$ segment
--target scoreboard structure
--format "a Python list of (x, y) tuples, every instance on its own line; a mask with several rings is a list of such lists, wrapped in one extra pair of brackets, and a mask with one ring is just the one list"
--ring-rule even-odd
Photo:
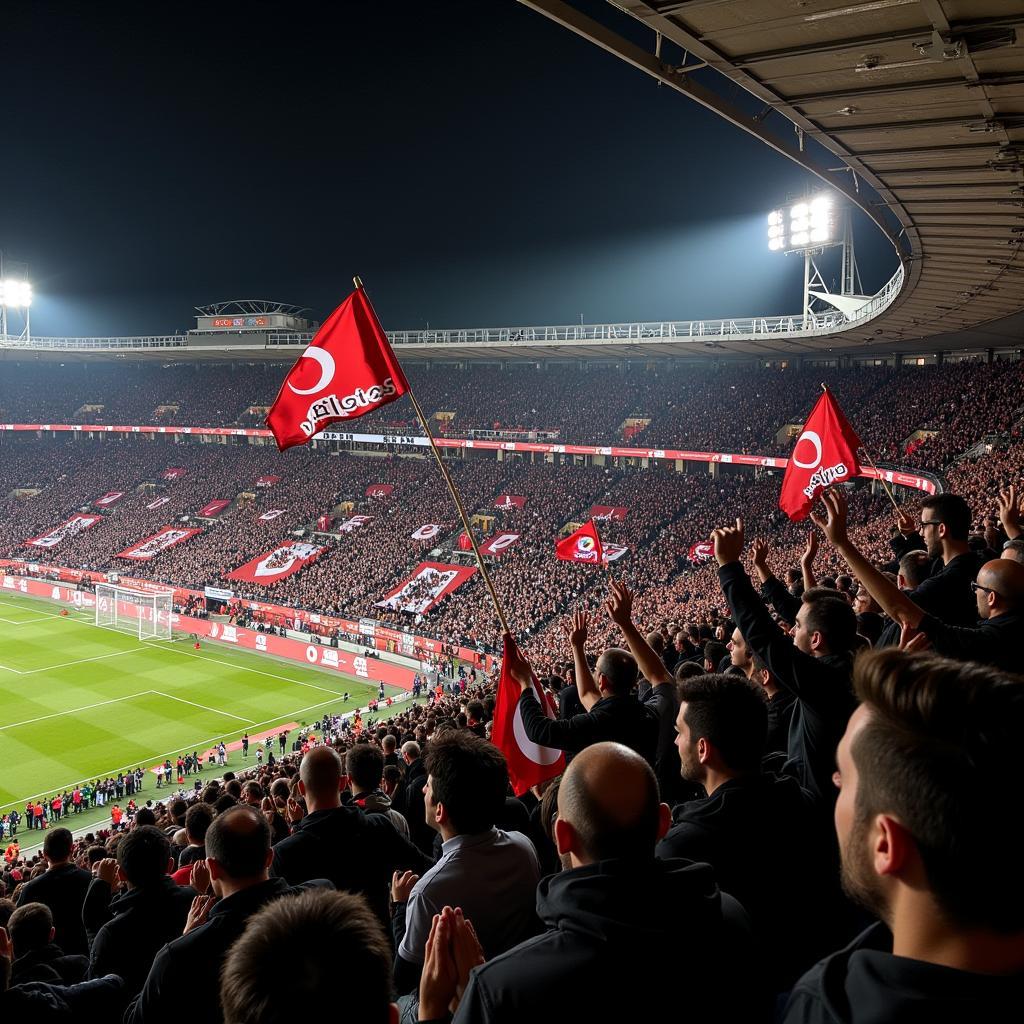
[(319, 324), (308, 317), (309, 308), (265, 300), (244, 299), (217, 303), (195, 307), (197, 313), (196, 328), (189, 334), (220, 335), (231, 333), (242, 333), (246, 334), (269, 332), (303, 333), (315, 331)]

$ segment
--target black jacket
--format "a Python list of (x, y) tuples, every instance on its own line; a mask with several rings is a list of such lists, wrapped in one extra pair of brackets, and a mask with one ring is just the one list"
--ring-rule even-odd
[(158, 884), (150, 888), (129, 890), (111, 899), (111, 887), (101, 879), (94, 879), (88, 891), (83, 910), (83, 919), (92, 941), (89, 971), (89, 978), (99, 978), (111, 972), (124, 978), (129, 999), (141, 991), (155, 956), (164, 945), (181, 936), (195, 892), (191, 887), (179, 886), (166, 874)]
[(24, 884), (19, 894), (17, 907), (34, 902), (44, 903), (51, 910), (55, 931), (54, 942), (66, 953), (87, 956), (89, 951), (86, 932), (82, 922), (82, 910), (85, 896), (91, 880), (90, 873), (69, 863), (49, 868), (43, 875)]
[(401, 788), (392, 801), (392, 807), (404, 816), (409, 826), (411, 841), (425, 854), (429, 854), (433, 844), (435, 833), (425, 822), (425, 801), (423, 789), (427, 782), (427, 775), (423, 759), (419, 758), (407, 765)]
[(1018, 609), (993, 618), (981, 620), (974, 627), (961, 627), (941, 622), (929, 615), (924, 616), (919, 626), (920, 631), (927, 635), (935, 652), (941, 655), (961, 660), (973, 661), (1001, 668), (1007, 671), (1019, 673), (1022, 668), (1021, 639), (1024, 628), (1024, 613)]
[(719, 886), (740, 902), (749, 916), (756, 936), (762, 945), (775, 991), (787, 991), (803, 971), (853, 933), (835, 929), (843, 901), (838, 884), (839, 872), (831, 825), (811, 796), (791, 777), (763, 775), (727, 781), (710, 796), (681, 805), (674, 816), (676, 823), (657, 847), (658, 858), (679, 858), (711, 864)]
[[(183, 1017), (183, 1006), (187, 1004), (185, 1015), (190, 1024), (219, 1024), (222, 1020), (219, 997), (219, 975), (221, 966), (232, 944), (243, 932), (248, 919), (269, 902), (281, 896), (300, 891), (291, 887), (282, 879), (270, 879), (219, 901), (210, 911), (206, 923), (164, 946), (154, 960), (142, 991), (124, 1013), (124, 1024), (178, 1023)], [(330, 887), (328, 882), (320, 880), (310, 885)]]
[(388, 818), (378, 814), (367, 814), (357, 807), (344, 805), (337, 808), (314, 812), (294, 825), (292, 835), (275, 846), (271, 874), (294, 885), (314, 879), (328, 879), (338, 890), (358, 892), (364, 895), (385, 926), (389, 927), (388, 905), (392, 875), (395, 870), (412, 870), (421, 875), (433, 862), (398, 832)]
[(964, 1024), (969, 1021), (996, 1024), (1020, 1019), (1024, 1002), (1024, 974), (1011, 976), (982, 975), (892, 955), (892, 937), (884, 925), (876, 924), (844, 949), (823, 960), (801, 978), (793, 990), (783, 1018), (785, 1024)]
[(656, 763), (663, 715), (672, 715), (672, 684), (664, 684), (653, 688), (645, 703), (631, 694), (603, 697), (588, 711), (563, 720), (547, 718), (531, 689), (521, 693), (518, 705), (527, 737), (536, 744), (576, 753), (597, 742), (610, 741), (621, 743), (643, 756), (653, 768)]
[(122, 979), (112, 975), (104, 978), (66, 986), (42, 983), (30, 983), (13, 986), (0, 995), (0, 1015), (4, 1021), (31, 1021), (35, 1024), (82, 1024), (93, 1021), (117, 1021), (125, 1002)]
[(788, 753), (788, 738), (796, 702), (795, 696), (790, 690), (780, 689), (776, 694), (768, 699), (768, 730), (765, 748), (766, 754)]
[(482, 1024), (563, 1021), (642, 1021), (648, 1008), (657, 1008), (668, 1020), (672, 1006), (687, 1020), (760, 1021), (767, 1019), (763, 991), (757, 982), (757, 966), (747, 918), (736, 902), (719, 891), (709, 866), (680, 861), (610, 860), (543, 878), (538, 889), (538, 911), (547, 931), (474, 969), (455, 1017), (456, 1024)]
[(60, 985), (71, 985), (84, 981), (88, 967), (88, 958), (80, 955), (65, 955), (62, 949), (54, 943), (50, 943), (40, 949), (34, 950), (16, 958), (12, 966), (11, 977), (11, 984), (16, 985), (31, 982), (39, 982)]
[(818, 658), (800, 651), (776, 623), (753, 587), (742, 565), (736, 561), (719, 568), (719, 579), (735, 622), (749, 647), (763, 658), (779, 685), (792, 692), (797, 700), (790, 727), (786, 773), (793, 775), (816, 798), (830, 806), (834, 803), (836, 791), (831, 778), (835, 769), (835, 752), (856, 702), (851, 689), (852, 657), (847, 654)]

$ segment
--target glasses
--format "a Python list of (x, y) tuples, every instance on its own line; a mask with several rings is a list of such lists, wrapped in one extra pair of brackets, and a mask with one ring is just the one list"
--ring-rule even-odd
[(979, 591), (1000, 596), (998, 592), (990, 588), (985, 587), (979, 584), (975, 581), (972, 581), (970, 585), (972, 589), (975, 593)]
[(933, 520), (927, 521), (921, 521), (919, 525), (922, 529), (929, 526), (936, 525), (941, 525), (941, 521)]

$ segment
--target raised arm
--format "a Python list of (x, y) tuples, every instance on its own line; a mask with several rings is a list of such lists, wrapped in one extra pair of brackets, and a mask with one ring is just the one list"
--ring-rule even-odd
[(819, 548), (817, 533), (813, 530), (809, 530), (807, 543), (800, 562), (803, 584), (806, 591), (815, 587), (817, 583), (813, 568), (813, 564)]
[(1021, 521), (1023, 509), (1018, 503), (1017, 490), (1015, 484), (1010, 484), (1006, 489), (1000, 490), (998, 500), (999, 519), (1007, 535), (1011, 540), (1020, 537), (1024, 531), (1021, 526)]
[(662, 660), (651, 647), (632, 621), (633, 594), (623, 582), (612, 580), (609, 586), (609, 596), (603, 605), (612, 621), (619, 627), (623, 634), (630, 652), (636, 661), (642, 674), (653, 688), (673, 680)]
[(585, 610), (578, 610), (568, 619), (562, 621), (562, 629), (568, 640), (573, 654), (573, 658), (577, 691), (583, 706), (588, 711), (601, 699), (601, 695), (586, 658), (586, 643), (588, 635), (589, 615)]
[(792, 627), (801, 605), (801, 600), (790, 593), (781, 580), (777, 578), (767, 565), (767, 558), (770, 548), (768, 541), (756, 537), (751, 546), (755, 571), (762, 585), (761, 593), (764, 598), (770, 602), (781, 619)]

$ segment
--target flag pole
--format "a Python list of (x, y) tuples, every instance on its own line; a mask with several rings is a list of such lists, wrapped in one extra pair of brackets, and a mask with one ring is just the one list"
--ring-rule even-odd
[[(898, 515), (902, 516), (904, 513), (896, 501), (891, 489), (888, 483), (881, 474), (874, 462), (867, 446), (861, 443), (861, 449), (866, 457), (869, 464), (876, 474), (876, 478), (881, 484), (887, 496), (892, 504)], [(828, 389), (826, 384), (822, 381), (821, 385), (823, 392), (827, 393)]]
[[(422, 409), (410, 384), (406, 393), (410, 399), (419, 422), (428, 440), (430, 447), (456, 507), (466, 533), (470, 540), (475, 558), (503, 632), (510, 633), (508, 622), (487, 568), (480, 551), (458, 489), (452, 478), (434, 438)], [(355, 276), (352, 281), (357, 290), (364, 290), (360, 276)]]

